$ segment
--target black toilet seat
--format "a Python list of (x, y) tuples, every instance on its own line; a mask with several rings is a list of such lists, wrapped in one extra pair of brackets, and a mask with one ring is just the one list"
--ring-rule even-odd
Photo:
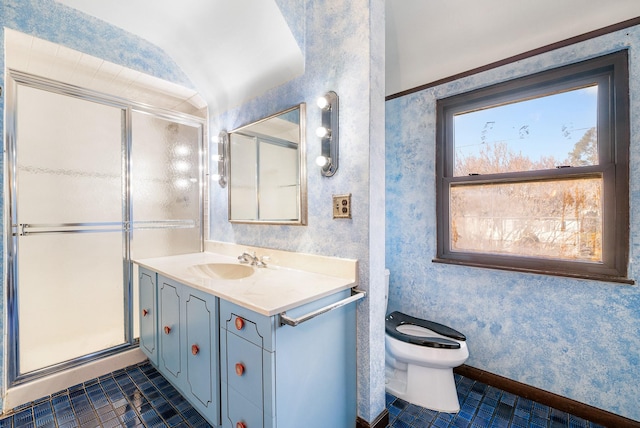
[[(426, 347), (448, 349), (459, 349), (461, 344), (454, 340), (462, 341), (466, 341), (466, 337), (461, 333), (447, 326), (431, 321), (413, 317), (398, 311), (395, 311), (387, 316), (385, 320), (385, 332), (394, 338), (404, 342)], [(428, 329), (440, 335), (455, 339), (451, 340), (437, 337), (425, 337), (415, 336), (403, 333), (397, 330), (397, 327), (405, 324), (414, 325)]]

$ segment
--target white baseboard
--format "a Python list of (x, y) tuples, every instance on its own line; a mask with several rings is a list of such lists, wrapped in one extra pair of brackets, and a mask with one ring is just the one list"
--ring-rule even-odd
[(138, 348), (127, 351), (95, 361), (58, 373), (10, 388), (6, 392), (4, 399), (3, 398), (2, 414), (16, 407), (63, 390), (75, 385), (143, 361), (147, 358)]

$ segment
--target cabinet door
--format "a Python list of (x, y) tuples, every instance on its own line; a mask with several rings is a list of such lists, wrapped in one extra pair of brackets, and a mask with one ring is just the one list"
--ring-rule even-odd
[(159, 293), (159, 305), (160, 309), (159, 316), (160, 333), (159, 348), (159, 359), (162, 373), (169, 377), (173, 377), (173, 381), (178, 385), (179, 377), (181, 371), (180, 308), (180, 292), (179, 285), (170, 283), (165, 278), (159, 277), (160, 282)]
[(156, 274), (144, 269), (140, 269), (139, 276), (139, 293), (140, 315), (140, 347), (154, 365), (157, 365), (158, 355), (156, 328), (157, 324), (156, 311)]
[(195, 407), (209, 419), (219, 425), (219, 417), (218, 354), (217, 343), (218, 331), (216, 299), (212, 296), (197, 296), (191, 289), (185, 288), (185, 311), (186, 321), (184, 325), (186, 337), (186, 388), (196, 400), (191, 400)]

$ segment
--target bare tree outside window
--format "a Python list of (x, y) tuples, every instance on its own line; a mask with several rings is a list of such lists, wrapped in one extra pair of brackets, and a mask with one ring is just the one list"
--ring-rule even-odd
[[(463, 185), (452, 187), (451, 194), (452, 250), (477, 251), (554, 258), (596, 261), (601, 261), (602, 249), (602, 178), (482, 185)], [(504, 142), (484, 146), (477, 155), (463, 157), (456, 165), (456, 175), (460, 175), (465, 171), (477, 171), (480, 175), (500, 170), (506, 172), (551, 169), (559, 165), (590, 164), (597, 163), (597, 146), (595, 138), (595, 128), (589, 128), (582, 138), (576, 143), (568, 158), (560, 162), (553, 157), (542, 156), (536, 162), (514, 151)]]

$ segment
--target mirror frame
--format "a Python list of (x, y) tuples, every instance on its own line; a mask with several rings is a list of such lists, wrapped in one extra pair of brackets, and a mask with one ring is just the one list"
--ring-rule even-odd
[[(294, 225), (307, 226), (308, 209), (306, 150), (306, 103), (301, 103), (258, 120), (232, 130), (227, 133), (228, 137), (228, 184), (227, 188), (228, 198), (228, 219), (229, 223), (246, 224)], [(300, 138), (298, 150), (299, 176), (299, 191), (297, 204), (299, 216), (297, 220), (259, 219), (232, 219), (231, 215), (232, 199), (232, 180), (233, 172), (231, 166), (231, 137), (233, 133), (245, 130), (252, 126), (266, 121), (292, 111), (299, 109), (299, 126)]]

